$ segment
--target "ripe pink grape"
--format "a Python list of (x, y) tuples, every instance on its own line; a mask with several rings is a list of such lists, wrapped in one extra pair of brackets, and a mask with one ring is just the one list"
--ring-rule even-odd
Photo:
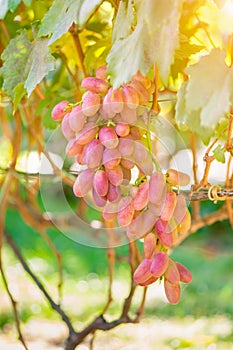
[(62, 122), (61, 126), (62, 132), (64, 136), (67, 140), (70, 140), (74, 138), (75, 136), (75, 135), (74, 131), (70, 128), (69, 119), (69, 114), (66, 114), (63, 119)]
[(85, 145), (92, 141), (96, 136), (98, 132), (98, 126), (93, 123), (89, 122), (91, 123), (87, 123), (83, 129), (76, 135), (77, 140), (79, 144)]
[(138, 266), (134, 273), (133, 277), (136, 283), (140, 284), (146, 281), (152, 277), (150, 270), (151, 265), (152, 261), (153, 260), (149, 259), (146, 258), (142, 260), (142, 261)]
[(109, 149), (113, 149), (117, 147), (119, 142), (118, 136), (113, 128), (108, 126), (105, 126), (101, 128), (99, 132), (99, 137), (100, 141), (105, 147)]
[(120, 164), (121, 159), (121, 155), (118, 149), (108, 149), (106, 148), (103, 153), (103, 165), (106, 167), (104, 168), (113, 169)]
[(97, 170), (94, 176), (93, 185), (96, 192), (100, 197), (106, 196), (108, 191), (108, 179), (105, 171), (103, 170)]
[(55, 106), (52, 111), (52, 115), (51, 113), (52, 119), (54, 119), (56, 121), (61, 121), (63, 118), (67, 113), (66, 109), (69, 104), (69, 102), (67, 101), (62, 101), (56, 105)]
[(80, 105), (75, 107), (74, 107), (72, 111), (70, 113), (69, 118), (69, 122), (70, 126), (73, 131), (78, 132), (82, 130), (87, 119), (86, 115), (83, 114), (82, 110), (82, 106)]
[(92, 188), (93, 186), (94, 173), (89, 169), (85, 169), (87, 170), (82, 171), (76, 179), (74, 184), (73, 186), (73, 190), (74, 194), (78, 197), (85, 197)]
[(180, 277), (180, 281), (185, 283), (188, 284), (192, 282), (192, 275), (191, 273), (185, 266), (178, 262), (176, 262), (176, 265), (178, 269)]
[(127, 85), (123, 85), (123, 92), (124, 100), (128, 108), (129, 107), (131, 109), (136, 109), (138, 107), (139, 103), (139, 96), (136, 90), (131, 86)]
[(145, 236), (144, 241), (144, 254), (145, 258), (152, 258), (155, 252), (156, 246), (156, 240), (155, 236), (152, 232)]
[(124, 137), (128, 136), (130, 131), (130, 127), (129, 124), (124, 123), (120, 122), (121, 123), (117, 123), (115, 127), (115, 130), (118, 136), (123, 137)]
[(82, 97), (82, 108), (83, 114), (87, 116), (88, 117), (90, 117), (96, 114), (98, 111), (100, 107), (100, 96), (97, 94), (87, 91)]
[(180, 279), (180, 276), (179, 271), (176, 264), (173, 260), (169, 258), (169, 260), (167, 268), (164, 274), (164, 276), (170, 283), (175, 284), (179, 283)]
[(149, 194), (149, 183), (147, 182), (143, 182), (138, 188), (136, 194), (134, 198), (134, 208), (139, 211), (143, 209), (147, 206), (148, 202)]
[(118, 222), (121, 227), (127, 226), (128, 225), (132, 222), (134, 214), (134, 207), (132, 198), (129, 196), (127, 196), (122, 198), (119, 204), (118, 211)]
[(164, 221), (168, 221), (172, 218), (176, 205), (177, 201), (177, 197), (175, 192), (171, 191), (167, 191), (169, 192), (166, 192), (164, 200), (161, 211), (161, 219)]
[(167, 247), (171, 247), (173, 243), (172, 234), (167, 232), (167, 222), (163, 221), (162, 219), (158, 219), (155, 224), (156, 233), (157, 233), (159, 239), (163, 245)]
[(179, 302), (180, 296), (180, 285), (178, 284), (173, 284), (169, 282), (169, 281), (165, 279), (164, 283), (165, 293), (168, 300), (171, 304), (177, 304)]
[(152, 260), (150, 271), (153, 276), (158, 277), (162, 276), (164, 274), (168, 267), (169, 260), (168, 255), (164, 252), (160, 252), (156, 254), (155, 254)]
[(112, 169), (105, 168), (106, 172), (106, 173), (110, 183), (115, 186), (118, 186), (122, 183), (123, 179), (123, 173), (122, 169), (120, 165), (119, 165)]
[(95, 77), (88, 77), (83, 79), (81, 85), (84, 89), (96, 94), (100, 94), (104, 95), (107, 92), (108, 88), (108, 84), (105, 80)]
[(162, 173), (156, 172), (152, 174), (152, 175), (149, 182), (149, 198), (150, 202), (156, 204), (160, 201), (165, 190), (165, 184), (166, 184), (164, 175)]

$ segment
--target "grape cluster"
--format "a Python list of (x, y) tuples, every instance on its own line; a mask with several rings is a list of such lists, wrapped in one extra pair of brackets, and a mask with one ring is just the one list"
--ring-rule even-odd
[[(179, 299), (179, 280), (187, 283), (191, 281), (190, 274), (186, 268), (170, 259), (167, 254), (168, 248), (175, 244), (178, 237), (189, 229), (190, 223), (190, 216), (184, 197), (173, 190), (175, 188), (189, 184), (189, 177), (185, 174), (172, 169), (168, 170), (165, 174), (154, 170), (154, 163), (148, 145), (148, 132), (147, 127), (149, 115), (145, 106), (149, 103), (151, 95), (154, 91), (154, 84), (149, 78), (145, 77), (139, 72), (133, 77), (131, 82), (116, 89), (110, 86), (106, 72), (106, 65), (96, 70), (96, 76), (85, 78), (82, 82), (82, 86), (86, 91), (82, 97), (82, 101), (72, 105), (67, 101), (62, 101), (53, 108), (52, 115), (53, 120), (61, 121), (62, 133), (68, 141), (66, 152), (67, 156), (76, 157), (78, 164), (85, 166), (74, 183), (73, 190), (76, 197), (85, 197), (91, 192), (93, 200), (96, 206), (102, 208), (103, 218), (107, 221), (117, 221), (120, 226), (125, 229), (129, 239), (134, 240), (140, 238), (144, 239), (145, 258), (135, 271), (134, 278), (139, 285), (147, 285), (164, 276), (165, 291), (169, 302), (176, 303)], [(137, 180), (132, 185), (132, 174), (137, 172)]]

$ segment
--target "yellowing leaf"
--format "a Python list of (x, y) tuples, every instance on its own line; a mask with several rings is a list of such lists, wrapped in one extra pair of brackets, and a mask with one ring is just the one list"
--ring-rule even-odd
[(178, 99), (176, 106), (176, 113), (175, 117), (178, 124), (181, 128), (187, 127), (201, 136), (202, 140), (206, 143), (208, 143), (209, 138), (213, 135), (216, 128), (221, 119), (225, 117), (227, 112), (229, 111), (230, 105), (233, 101), (233, 86), (232, 82), (233, 76), (233, 69), (225, 64), (225, 53), (215, 48), (210, 54), (201, 58), (199, 62), (191, 66), (186, 70), (189, 75), (189, 80), (183, 84), (177, 95)]
[[(158, 66), (162, 80), (166, 83), (170, 72), (170, 67), (174, 59), (174, 52), (178, 45), (178, 31), (182, 0), (145, 0), (141, 1), (137, 0), (135, 3), (137, 24), (133, 32), (123, 39), (115, 41), (107, 58), (109, 75), (110, 74), (115, 88), (128, 80), (139, 70), (146, 75), (155, 61)], [(127, 16), (126, 12), (122, 15)]]
[(218, 122), (229, 110), (231, 99), (232, 101), (233, 87), (232, 82), (233, 72), (232, 68), (228, 67), (225, 62), (225, 52), (217, 49), (214, 49), (209, 55), (202, 57), (198, 63), (189, 67), (186, 71), (190, 76), (187, 87), (186, 100), (186, 106), (188, 111), (196, 110), (200, 110), (200, 119), (201, 125), (214, 129)]
[(130, 34), (132, 30), (132, 26), (134, 23), (135, 17), (133, 5), (132, 0), (128, 0), (126, 1), (121, 1), (118, 10), (114, 25), (112, 36), (112, 38), (113, 44), (116, 40), (123, 39), (126, 37)]

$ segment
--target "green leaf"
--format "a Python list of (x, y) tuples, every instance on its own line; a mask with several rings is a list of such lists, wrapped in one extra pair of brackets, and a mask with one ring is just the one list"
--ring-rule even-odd
[(214, 156), (216, 160), (222, 163), (225, 163), (225, 149), (220, 146), (222, 145), (218, 145), (213, 151)]
[(96, 71), (98, 67), (99, 67), (105, 64), (107, 55), (109, 53), (110, 47), (110, 42), (109, 38), (103, 38), (105, 39), (100, 39), (97, 43), (93, 45), (88, 47), (85, 53), (84, 63), (86, 68), (87, 68), (87, 71), (92, 72)]
[(68, 31), (72, 24), (75, 23), (81, 28), (83, 27), (86, 21), (89, 17), (102, 2), (104, 0), (94, 0), (90, 1), (86, 0), (55, 0), (53, 4), (47, 13), (44, 17), (42, 21), (41, 27), (39, 31), (39, 36), (46, 36), (52, 34), (49, 43), (50, 45)]
[(48, 45), (48, 39), (44, 38), (45, 39), (38, 39), (34, 42), (33, 47), (30, 54), (28, 58), (28, 64), (30, 64), (30, 67), (27, 78), (24, 85), (26, 89), (29, 96), (32, 92), (38, 83), (40, 83), (43, 78), (52, 70), (56, 67), (55, 66), (54, 62), (55, 60), (51, 54)]
[(34, 42), (31, 42), (28, 37), (27, 33), (24, 29), (16, 38), (12, 39), (2, 55), (2, 59), (4, 62), (2, 69), (3, 78), (4, 78), (3, 88), (13, 99), (15, 94), (14, 90), (20, 83), (24, 83), (24, 87), (25, 87), (29, 96), (38, 83), (46, 76), (48, 72), (54, 69), (54, 59), (49, 50), (48, 43), (48, 39), (43, 38), (35, 38)]
[(4, 19), (5, 16), (9, 8), (8, 7), (8, 0), (0, 0), (0, 19)]
[[(182, 0), (144, 0), (142, 1), (136, 0), (135, 5), (137, 17), (137, 24), (134, 31), (124, 38), (115, 41), (109, 54), (107, 59), (108, 65), (108, 70), (115, 88), (119, 86), (123, 83), (128, 82), (139, 69), (143, 74), (147, 74), (154, 62), (156, 62), (158, 66), (162, 80), (167, 83), (170, 71), (170, 67), (174, 59), (174, 52), (178, 45), (178, 37), (179, 21), (181, 13), (181, 6)], [(125, 18), (123, 23), (127, 23), (127, 18)], [(127, 16), (126, 11), (122, 16)]]
[(29, 7), (30, 5), (31, 7), (32, 1), (32, 0), (23, 0), (24, 4)]
[(19, 104), (23, 97), (25, 96), (26, 92), (23, 81), (22, 83), (18, 84), (14, 89), (14, 101), (13, 99), (14, 106), (14, 110), (17, 110)]
[(14, 88), (20, 83), (26, 81), (28, 68), (25, 66), (32, 48), (32, 45), (28, 38), (27, 32), (24, 29), (20, 34), (20, 35), (15, 38), (11, 40), (9, 44), (4, 51), (1, 57), (4, 62), (2, 69), (2, 73), (4, 78), (3, 88), (13, 99), (14, 95)]
[(123, 39), (129, 35), (132, 31), (132, 25), (133, 25), (135, 21), (135, 17), (133, 5), (133, 1), (132, 0), (129, 0), (125, 1), (121, 1), (118, 9), (116, 19), (115, 19), (113, 31), (112, 36), (112, 41), (114, 42), (117, 40)]
[(8, 0), (8, 10), (11, 10), (9, 11), (14, 12), (18, 6), (20, 4), (21, 0)]

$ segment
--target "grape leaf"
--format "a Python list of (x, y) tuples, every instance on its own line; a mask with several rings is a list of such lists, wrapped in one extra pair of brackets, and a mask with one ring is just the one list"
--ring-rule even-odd
[(48, 11), (44, 17), (42, 21), (41, 27), (39, 31), (39, 36), (46, 36), (52, 34), (49, 43), (50, 45), (68, 31), (72, 24), (75, 23), (81, 28), (82, 28), (88, 18), (102, 2), (104, 0), (94, 0), (90, 1), (86, 0), (55, 0), (53, 4)]
[(48, 39), (36, 38), (33, 43), (29, 39), (26, 31), (22, 30), (20, 34), (15, 38), (12, 39), (2, 55), (2, 59), (4, 63), (1, 71), (4, 79), (3, 88), (13, 99), (16, 92), (14, 90), (18, 84), (23, 83), (29, 96), (39, 82), (43, 79), (46, 74), (54, 68), (54, 57), (50, 54), (48, 44)]
[(123, 39), (129, 35), (132, 31), (132, 25), (134, 24), (135, 18), (133, 5), (132, 0), (127, 0), (129, 1), (121, 1), (118, 9), (116, 18), (114, 24), (114, 26), (112, 34), (112, 41), (115, 42), (116, 40)]
[(23, 81), (22, 83), (20, 83), (15, 87), (14, 92), (14, 101), (13, 99), (14, 105), (14, 110), (17, 110), (19, 104), (23, 97), (25, 96), (26, 92)]
[(233, 103), (233, 88), (232, 84), (233, 74), (233, 68), (226, 65), (225, 60), (225, 52), (218, 49), (213, 49), (210, 54), (202, 57), (199, 62), (187, 68), (186, 71), (189, 75), (189, 80), (183, 84), (178, 94), (178, 99), (176, 107), (176, 113), (175, 117), (178, 124), (181, 127), (186, 125), (191, 130), (200, 135), (204, 142), (207, 142), (208, 138), (213, 135), (216, 128), (221, 119), (225, 117), (230, 108), (230, 104)]
[[(128, 82), (139, 69), (143, 74), (147, 74), (153, 63), (156, 62), (158, 66), (162, 80), (166, 83), (170, 72), (170, 67), (174, 59), (174, 52), (178, 45), (178, 38), (179, 20), (181, 13), (181, 6), (182, 0), (145, 0), (141, 1), (137, 0), (135, 3), (137, 18), (137, 24), (133, 32), (123, 39), (116, 40), (113, 45), (110, 53), (107, 58), (108, 66), (108, 71), (112, 79), (113, 84), (115, 88), (119, 86), (124, 82)], [(124, 18), (124, 23), (127, 23), (127, 18)], [(124, 16), (128, 14), (125, 11)]]
[(225, 149), (220, 146), (222, 145), (218, 145), (213, 151), (214, 156), (216, 160), (222, 163), (225, 163)]
[(8, 0), (8, 10), (11, 10), (9, 11), (14, 12), (18, 5), (20, 4), (21, 0)]
[(9, 8), (8, 7), (8, 0), (0, 0), (0, 19), (4, 19), (5, 16)]

